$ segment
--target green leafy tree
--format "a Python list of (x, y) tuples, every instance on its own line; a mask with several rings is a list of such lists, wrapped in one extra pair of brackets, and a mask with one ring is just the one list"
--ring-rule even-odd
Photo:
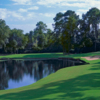
[(7, 26), (4, 20), (0, 19), (0, 45), (3, 49), (3, 51), (7, 51), (6, 50), (5, 48), (7, 43), (8, 43), (8, 39), (10, 30), (9, 26)]
[(36, 28), (34, 30), (34, 40), (36, 41), (37, 39), (38, 42), (37, 44), (42, 50), (44, 46), (46, 41), (45, 36), (45, 34), (47, 30), (47, 25), (45, 24), (41, 21), (36, 24)]
[(91, 8), (86, 14), (86, 19), (90, 24), (92, 26), (91, 31), (92, 29), (92, 35), (91, 33), (92, 37), (94, 34), (94, 38), (95, 38), (93, 42), (95, 43), (95, 52), (96, 50), (96, 42), (97, 44), (99, 34), (98, 33), (98, 29), (100, 21), (100, 10), (98, 8), (94, 7), (95, 8)]
[(69, 55), (69, 52), (72, 47), (72, 42), (74, 34), (74, 32), (77, 27), (76, 21), (78, 21), (73, 17), (75, 16), (70, 16), (68, 19), (68, 20), (65, 26), (64, 25), (64, 29), (61, 37), (61, 45), (62, 43), (64, 53), (68, 53)]
[(24, 46), (23, 42), (24, 44), (24, 35), (22, 30), (18, 29), (12, 29), (10, 32), (9, 39), (8, 37), (9, 41), (7, 45), (8, 50), (11, 50), (11, 52), (18, 52), (19, 49), (24, 49), (25, 44)]
[[(63, 46), (63, 51), (68, 53), (71, 48), (72, 45), (70, 45), (74, 43), (74, 41), (75, 33), (77, 29), (76, 26), (77, 28), (77, 21), (79, 20), (79, 16), (75, 14), (77, 13), (73, 12), (75, 11), (70, 10), (66, 11), (63, 15), (63, 13), (57, 13), (55, 18), (54, 19), (55, 22), (54, 27), (54, 32), (56, 35), (55, 34), (56, 37), (55, 38), (56, 42), (61, 43)], [(66, 43), (69, 45), (71, 46), (67, 46)], [(70, 44), (69, 42), (70, 40)]]

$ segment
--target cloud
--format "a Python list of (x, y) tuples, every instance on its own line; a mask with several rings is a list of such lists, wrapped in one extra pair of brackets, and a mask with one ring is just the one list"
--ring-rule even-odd
[(38, 6), (35, 6), (28, 8), (28, 10), (38, 10), (40, 8)]
[(18, 11), (21, 12), (27, 12), (27, 9), (20, 8)]
[[(88, 5), (84, 3), (69, 3), (63, 2), (62, 4), (61, 2), (61, 6), (65, 6), (74, 7), (87, 7)], [(58, 5), (60, 6), (60, 4)]]
[(10, 11), (6, 9), (0, 8), (0, 12), (1, 16), (0, 17), (1, 19), (5, 19), (9, 17), (14, 17), (20, 20), (25, 20), (24, 16), (21, 15), (21, 14), (14, 11)]
[(71, 2), (76, 2), (76, 1), (80, 2), (84, 0), (40, 0), (36, 3), (42, 5), (53, 5), (60, 4), (62, 7), (62, 4), (67, 3), (70, 1)]
[(17, 11), (22, 12), (26, 12), (32, 10), (38, 10), (40, 8), (38, 6), (34, 6), (26, 9), (21, 8)]
[(33, 12), (29, 12), (26, 17), (26, 19), (34, 19), (32, 18), (37, 17), (37, 14)]
[(54, 17), (56, 15), (52, 13), (40, 13), (39, 15), (47, 17)]
[(13, 4), (15, 5), (32, 5), (32, 0), (10, 0), (16, 3)]
[[(26, 11), (36, 9), (39, 7), (34, 6), (36, 7), (32, 7), (27, 9), (23, 9), (21, 8), (17, 11), (12, 11), (4, 8), (0, 8), (0, 18), (3, 19), (7, 19), (5, 18), (9, 19), (7, 18), (11, 19), (11, 17), (14, 21), (14, 19), (23, 21), (26, 20), (31, 19), (38, 16), (40, 14), (32, 12), (28, 12)], [(25, 14), (21, 13), (23, 12), (27, 12)]]
[(95, 7), (100, 8), (100, 1), (98, 0), (40, 0), (36, 3), (40, 5), (51, 6), (55, 6), (53, 5), (58, 6), (64, 6), (73, 7), (77, 7), (84, 8), (82, 7), (86, 8)]
[[(29, 10), (37, 9), (37, 7), (29, 7), (31, 8), (23, 9), (21, 8), (17, 11), (13, 11), (6, 9), (0, 8), (0, 14), (1, 14), (0, 18), (3, 19), (8, 19), (13, 21), (16, 20), (16, 21), (19, 20), (23, 21), (28, 20), (26, 21), (34, 19), (39, 19), (40, 21), (41, 18), (48, 17), (53, 17), (51, 18), (55, 17), (55, 14), (51, 13), (40, 13), (30, 12)], [(22, 13), (22, 12), (26, 12), (27, 13)]]
[(23, 16), (19, 13), (17, 13), (13, 11), (14, 12), (9, 12), (9, 13), (11, 16), (16, 18), (20, 20), (25, 20), (25, 17)]
[(7, 9), (0, 8), (0, 17), (1, 19), (5, 19), (7, 16)]

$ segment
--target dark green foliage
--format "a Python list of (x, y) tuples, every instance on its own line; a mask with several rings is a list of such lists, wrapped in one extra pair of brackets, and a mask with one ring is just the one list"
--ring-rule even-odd
[(82, 15), (82, 19), (79, 18), (79, 14), (78, 16), (75, 12), (76, 11), (68, 10), (64, 13), (60, 12), (56, 14), (55, 18), (53, 18), (54, 22), (53, 27), (54, 27), (54, 31), (51, 31), (53, 30), (47, 28), (47, 25), (43, 22), (41, 21), (37, 22), (36, 27), (34, 30), (29, 32), (30, 33), (23, 34), (23, 30), (17, 29), (13, 29), (11, 30), (6, 24), (4, 20), (0, 19), (0, 53), (28, 53), (25, 51), (34, 52), (58, 52), (69, 53), (72, 51), (74, 52), (72, 53), (88, 52), (99, 51), (100, 49), (99, 44), (100, 46), (100, 31), (99, 27), (100, 21), (100, 11), (98, 8), (94, 7), (95, 8), (92, 8), (84, 14)]

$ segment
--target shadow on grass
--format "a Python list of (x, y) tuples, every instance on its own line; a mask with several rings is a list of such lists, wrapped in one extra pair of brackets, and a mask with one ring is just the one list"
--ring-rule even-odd
[(96, 97), (90, 96), (92, 97), (89, 97), (81, 99), (79, 100), (100, 100), (100, 97)]
[[(9, 58), (10, 56), (11, 55), (13, 55), (11, 57), (13, 58), (52, 58), (65, 57), (69, 57), (71, 58), (76, 57), (76, 58), (80, 57), (78, 58), (82, 57), (91, 56), (100, 55), (100, 52), (94, 52), (92, 53), (85, 53), (77, 54), (63, 55), (63, 53), (36, 53), (28, 54), (30, 53), (26, 54), (22, 54), (16, 55), (18, 54), (11, 54), (5, 55), (1, 55), (2, 57), (1, 58), (5, 57), (4, 58), (6, 57)], [(18, 56), (20, 55), (21, 56), (20, 57)], [(8, 55), (9, 57), (7, 57)]]
[(100, 70), (100, 62), (95, 64), (94, 64), (90, 70)]
[(39, 54), (29, 54), (22, 57), (25, 58), (52, 58), (65, 56), (63, 54), (59, 54), (58, 52), (58, 54), (54, 53), (43, 53)]
[(41, 53), (33, 54), (29, 54), (22, 57), (24, 58), (52, 58), (65, 57), (71, 57), (69, 58), (78, 57), (82, 57), (91, 56), (100, 55), (100, 52), (95, 52), (93, 53), (85, 53), (77, 54), (63, 55), (63, 53)]
[[(59, 81), (50, 83), (48, 84), (43, 85), (41, 88), (33, 89), (26, 90), (16, 93), (11, 93), (5, 94), (0, 96), (0, 100), (6, 99), (15, 100), (26, 100), (24, 99), (28, 100), (32, 99), (33, 100), (37, 99), (40, 100), (59, 100), (57, 99), (63, 100), (61, 99), (66, 100), (70, 100), (70, 99), (75, 100), (98, 100), (99, 97), (95, 98), (93, 95), (93, 92), (92, 95), (89, 97), (84, 98), (81, 96), (85, 96), (84, 91), (89, 90), (95, 90), (96, 88), (100, 88), (100, 73), (91, 73), (93, 74), (88, 74), (77, 77), (72, 79)], [(69, 98), (69, 99), (65, 99), (65, 98)], [(45, 97), (44, 99), (42, 98)], [(53, 98), (52, 96), (53, 94)]]

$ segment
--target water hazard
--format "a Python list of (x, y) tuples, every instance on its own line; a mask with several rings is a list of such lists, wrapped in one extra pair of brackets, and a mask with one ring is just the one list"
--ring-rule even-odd
[(11, 89), (20, 87), (29, 85), (33, 83), (34, 83), (42, 78), (46, 77), (47, 76), (52, 73), (53, 73), (62, 68), (72, 66), (85, 64), (85, 62), (79, 60), (69, 59), (57, 59), (41, 60), (34, 60), (30, 59), (32, 60), (12, 60), (4, 61), (0, 62), (0, 90)]

